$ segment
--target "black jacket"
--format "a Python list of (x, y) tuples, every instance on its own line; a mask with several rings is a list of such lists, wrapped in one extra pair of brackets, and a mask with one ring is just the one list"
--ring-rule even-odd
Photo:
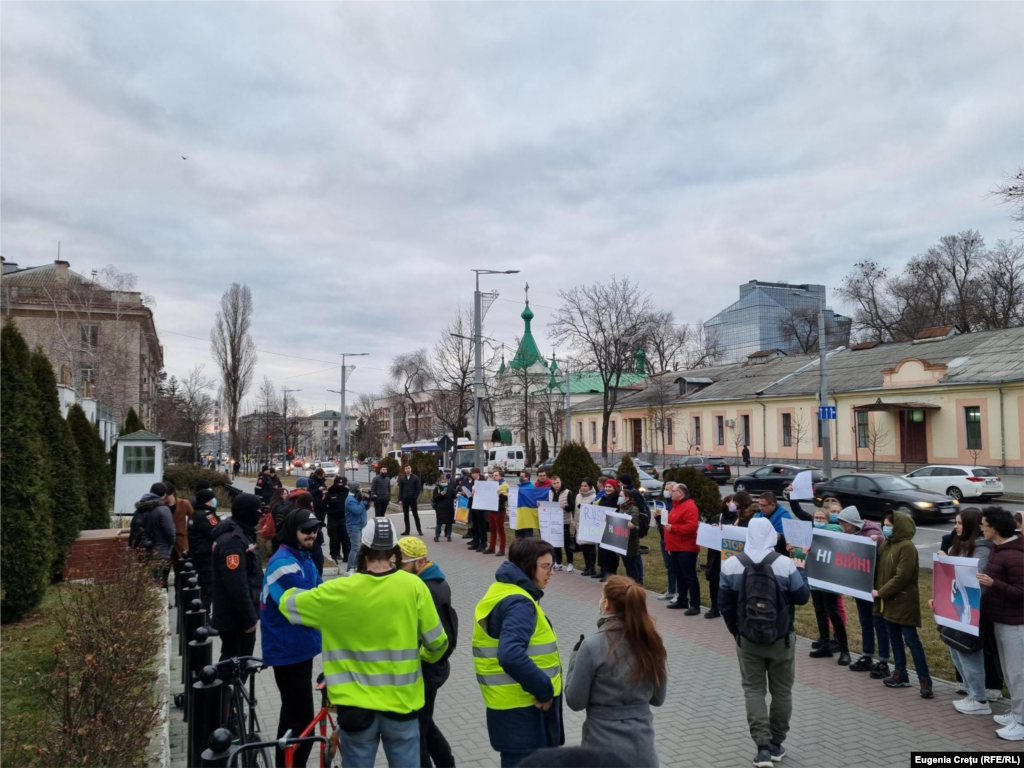
[(227, 518), (214, 530), (213, 557), (213, 626), (220, 631), (231, 631), (244, 630), (257, 625), (259, 618), (259, 602), (263, 576), (260, 554), (257, 547), (255, 530), (246, 528), (233, 518)]
[(443, 491), (440, 485), (435, 485), (432, 497), (431, 504), (436, 513), (436, 523), (439, 525), (448, 525), (454, 523), (455, 489), (452, 484), (448, 484)]
[(209, 561), (212, 555), (212, 549), (214, 537), (214, 531), (222, 521), (210, 507), (202, 505), (197, 505), (187, 522), (187, 527), (190, 557), (194, 561)]
[(312, 496), (316, 515), (321, 522), (323, 522), (323, 506), (327, 484), (326, 478), (319, 478), (314, 474), (309, 477), (308, 491)]
[(433, 663), (421, 663), (424, 685), (435, 690), (441, 687), (450, 676), (450, 665), (449, 658), (457, 646), (458, 622), (457, 614), (451, 604), (451, 590), (441, 569), (432, 562), (420, 575), (430, 592), (442, 625), (448, 638), (448, 647), (440, 661)]
[(264, 503), (268, 503), (275, 489), (282, 486), (282, 482), (276, 475), (272, 476), (266, 472), (260, 474), (256, 482), (254, 494), (262, 498)]
[(325, 505), (326, 513), (329, 519), (340, 518), (344, 521), (346, 499), (349, 494), (350, 490), (347, 485), (332, 485), (326, 490)]
[(398, 478), (398, 494), (399, 500), (403, 500), (414, 501), (418, 499), (423, 487), (422, 480), (414, 473), (406, 477), (404, 473)]

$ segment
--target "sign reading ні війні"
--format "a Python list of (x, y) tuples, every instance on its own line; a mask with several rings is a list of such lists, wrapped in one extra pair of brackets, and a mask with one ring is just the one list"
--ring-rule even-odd
[(807, 551), (805, 566), (809, 586), (869, 601), (874, 599), (871, 593), (874, 587), (874, 573), (877, 549), (875, 542), (871, 538), (819, 529), (814, 529), (810, 547)]

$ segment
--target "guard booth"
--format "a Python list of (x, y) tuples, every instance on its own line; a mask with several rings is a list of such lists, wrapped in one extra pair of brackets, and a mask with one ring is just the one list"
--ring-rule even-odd
[(144, 430), (116, 437), (117, 457), (114, 513), (115, 517), (134, 514), (135, 504), (150, 488), (153, 484), (163, 480), (165, 439), (154, 433)]

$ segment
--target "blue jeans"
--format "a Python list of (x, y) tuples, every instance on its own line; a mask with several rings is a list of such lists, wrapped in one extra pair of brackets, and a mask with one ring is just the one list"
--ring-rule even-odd
[(341, 735), (342, 761), (344, 768), (373, 768), (379, 745), (382, 741), (389, 768), (415, 768), (420, 765), (419, 721), (415, 718), (403, 721), (392, 720), (380, 714), (374, 714), (374, 720), (370, 727), (364, 730), (355, 732), (343, 731)]
[(887, 621), (886, 622), (896, 674), (903, 678), (907, 678), (907, 664), (904, 640), (909, 648), (914, 661), (916, 670), (919, 678), (930, 678), (930, 675), (923, 646), (918, 635), (917, 628), (909, 625), (903, 625)]
[(360, 539), (363, 530), (357, 526), (350, 526), (348, 532), (351, 543), (351, 548), (348, 566), (348, 571), (354, 571), (356, 568), (357, 556), (361, 543)]
[(660, 544), (663, 561), (667, 573), (668, 583), (668, 593), (673, 594), (677, 594), (677, 582), (676, 575), (671, 566), (671, 559), (665, 547), (664, 539), (661, 538)]
[(626, 570), (626, 575), (641, 585), (643, 584), (643, 572), (641, 556), (638, 555), (634, 557), (627, 556), (623, 558)]
[(987, 701), (987, 696), (985, 685), (984, 652), (980, 650), (971, 654), (963, 653), (949, 647), (950, 654), (955, 667), (959, 671), (969, 695), (976, 701)]
[(500, 751), (500, 764), (501, 768), (515, 768), (523, 760), (536, 750), (528, 751)]
[[(452, 532), (452, 523), (444, 524), (445, 536), (450, 539)], [(442, 530), (442, 524), (437, 523), (435, 530), (435, 537), (440, 537)]]
[(515, 530), (515, 539), (532, 538), (534, 535), (534, 529), (530, 528), (524, 528)]
[(875, 637), (877, 633), (878, 660), (887, 663), (890, 657), (888, 632), (883, 617), (873, 615), (873, 601), (855, 599), (862, 633), (862, 654), (866, 656), (873, 656), (875, 649)]

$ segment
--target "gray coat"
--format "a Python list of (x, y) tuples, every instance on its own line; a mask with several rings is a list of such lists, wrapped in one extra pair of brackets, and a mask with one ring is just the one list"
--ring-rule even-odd
[(390, 499), (391, 477), (387, 475), (379, 474), (372, 478), (370, 485), (370, 495), (371, 499), (379, 500)]
[(613, 663), (609, 633), (621, 625), (618, 617), (605, 617), (598, 621), (598, 632), (584, 640), (571, 657), (563, 690), (564, 701), (574, 711), (586, 710), (586, 719), (583, 726), (581, 747), (615, 753), (637, 768), (656, 768), (659, 764), (656, 748), (651, 706), (661, 706), (666, 699), (667, 681), (663, 681), (656, 691), (647, 683), (636, 685), (628, 680), (632, 667), (631, 657), (622, 645), (617, 651), (622, 655), (617, 664)]

